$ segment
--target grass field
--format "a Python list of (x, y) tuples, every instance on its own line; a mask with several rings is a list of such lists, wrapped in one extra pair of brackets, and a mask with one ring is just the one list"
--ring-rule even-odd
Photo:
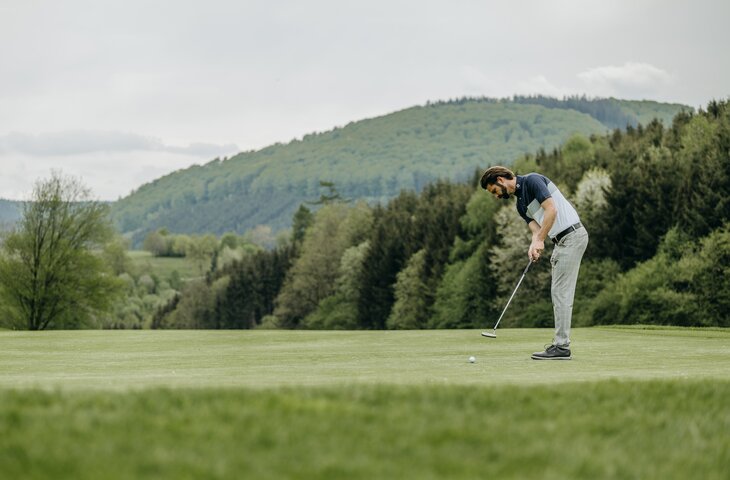
[(574, 360), (567, 362), (534, 362), (528, 356), (552, 336), (550, 330), (503, 330), (496, 340), (482, 339), (476, 331), (341, 332), (237, 331), (0, 332), (0, 478), (709, 478), (726, 479), (730, 462), (730, 330), (613, 328), (574, 329)]
[(127, 252), (136, 270), (142, 273), (154, 274), (163, 279), (169, 279), (173, 271), (177, 271), (183, 281), (187, 281), (191, 279), (204, 277), (195, 263), (188, 259), (183, 257), (156, 257), (146, 251), (136, 250)]

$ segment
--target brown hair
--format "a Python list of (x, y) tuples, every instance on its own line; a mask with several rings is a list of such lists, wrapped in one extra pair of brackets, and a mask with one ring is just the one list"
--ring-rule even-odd
[(500, 166), (492, 166), (487, 169), (484, 173), (481, 178), (480, 184), (483, 189), (487, 189), (488, 185), (497, 183), (497, 177), (503, 177), (509, 180), (514, 178), (514, 173), (506, 167)]

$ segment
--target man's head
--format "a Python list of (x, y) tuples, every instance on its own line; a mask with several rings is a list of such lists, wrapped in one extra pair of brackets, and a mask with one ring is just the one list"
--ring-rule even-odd
[(505, 199), (509, 199), (510, 195), (515, 192), (516, 186), (515, 176), (512, 171), (505, 167), (501, 166), (494, 166), (487, 169), (482, 176), (480, 181), (481, 187), (498, 198)]

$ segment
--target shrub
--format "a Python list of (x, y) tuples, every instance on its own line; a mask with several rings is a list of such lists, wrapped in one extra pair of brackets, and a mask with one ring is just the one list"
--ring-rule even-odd
[(727, 313), (730, 309), (730, 235), (727, 225), (701, 240), (699, 245), (681, 241), (681, 236), (676, 230), (670, 231), (664, 238), (656, 256), (621, 275), (597, 296), (591, 305), (590, 324), (648, 324), (690, 326), (730, 326)]

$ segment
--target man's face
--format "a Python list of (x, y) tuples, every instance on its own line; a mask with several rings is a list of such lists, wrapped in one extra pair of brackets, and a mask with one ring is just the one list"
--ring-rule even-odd
[(497, 198), (501, 199), (506, 200), (510, 198), (510, 194), (508, 191), (506, 186), (501, 183), (505, 181), (501, 176), (497, 180), (498, 183), (489, 185), (487, 186), (487, 190)]

